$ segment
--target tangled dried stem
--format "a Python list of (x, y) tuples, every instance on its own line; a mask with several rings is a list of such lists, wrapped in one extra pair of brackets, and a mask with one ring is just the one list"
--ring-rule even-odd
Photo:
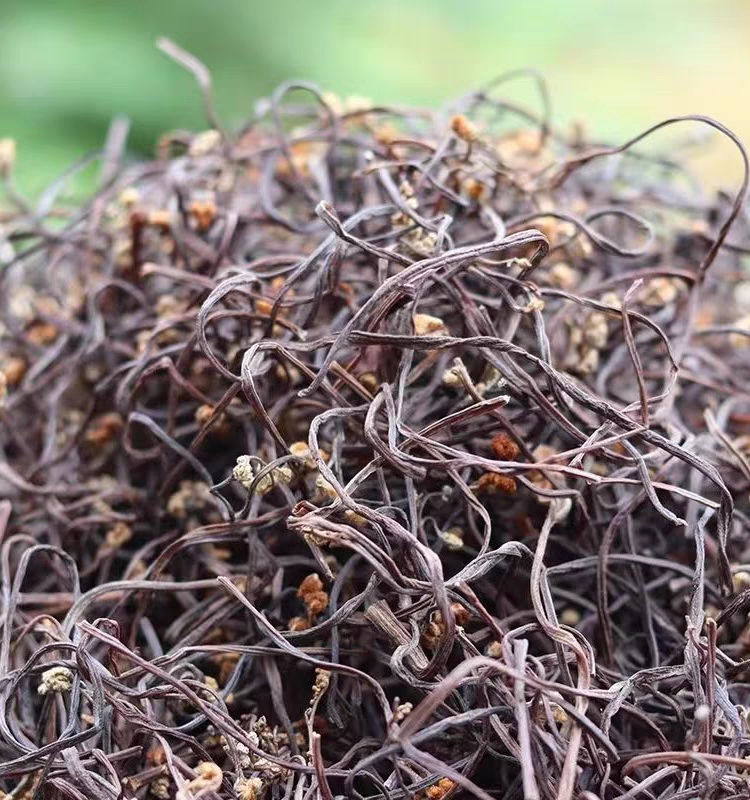
[[(163, 49), (197, 77), (210, 130), (166, 135), (154, 161), (127, 166), (108, 148), (104, 181), (93, 200), (71, 208), (59, 183), (45, 195), (45, 216), (11, 184), (15, 144), (0, 140), (0, 180), (8, 190), (0, 232), (0, 323), (0, 531), (2, 542), (0, 788), (65, 796), (212, 797), (490, 798), (743, 797), (747, 794), (750, 530), (749, 226), (743, 210), (747, 175), (736, 196), (697, 193), (675, 143), (666, 158), (641, 149), (644, 137), (686, 120), (668, 120), (616, 148), (596, 146), (552, 128), (549, 118), (498, 97), (496, 85), (463, 97), (443, 113), (335, 99), (306, 84), (284, 84), (237, 133), (225, 130), (214, 109), (206, 67), (172, 44)], [(695, 117), (740, 146), (733, 134), (711, 119)]]

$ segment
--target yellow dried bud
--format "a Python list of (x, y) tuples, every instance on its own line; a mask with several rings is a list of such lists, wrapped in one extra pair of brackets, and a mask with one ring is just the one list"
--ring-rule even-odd
[(575, 364), (569, 365), (580, 375), (584, 376), (594, 373), (598, 368), (600, 356), (598, 350), (594, 348), (589, 348), (584, 350), (582, 354)]
[(565, 262), (558, 262), (549, 269), (548, 278), (550, 285), (561, 289), (565, 291), (569, 291), (576, 287), (580, 276), (578, 272)]
[(405, 702), (397, 706), (394, 712), (394, 721), (398, 723), (402, 722), (413, 710), (413, 704), (410, 702)]
[(181, 481), (178, 490), (169, 497), (166, 508), (169, 513), (179, 519), (187, 519), (189, 515), (203, 510), (213, 504), (214, 500), (210, 492), (210, 488), (205, 482), (197, 481)]
[(442, 319), (426, 314), (416, 314), (413, 318), (414, 331), (417, 336), (439, 336), (448, 335), (449, 332)]
[(493, 640), (487, 646), (486, 651), (486, 655), (491, 658), (500, 658), (502, 655), (502, 645), (499, 641)]
[(119, 201), (122, 206), (129, 210), (139, 204), (141, 199), (140, 192), (134, 187), (126, 187), (120, 194)]
[(212, 762), (201, 762), (194, 768), (198, 777), (186, 782), (176, 796), (177, 800), (188, 800), (196, 795), (200, 792), (214, 792), (220, 788), (223, 778), (223, 773), (220, 767), (216, 764)]
[(9, 294), (8, 301), (8, 311), (11, 317), (17, 318), (21, 322), (26, 323), (30, 322), (35, 318), (36, 312), (35, 306), (36, 300), (36, 294), (30, 285), (22, 285)]
[(156, 301), (155, 308), (157, 316), (161, 319), (177, 316), (185, 311), (184, 303), (174, 295), (168, 293), (160, 296)]
[(381, 144), (386, 146), (390, 145), (399, 138), (400, 133), (396, 127), (389, 123), (385, 123), (376, 129), (374, 136), (376, 140)]
[(677, 282), (673, 279), (662, 277), (658, 277), (649, 281), (644, 288), (640, 298), (644, 304), (660, 307), (667, 305), (677, 297), (679, 289)]
[(16, 143), (14, 139), (10, 138), (2, 138), (0, 141), (0, 174), (7, 175), (11, 172), (15, 165), (16, 157)]
[(601, 296), (601, 301), (602, 303), (615, 308), (619, 310), (622, 308), (622, 302), (619, 296), (614, 292), (607, 292)]
[(241, 484), (245, 489), (249, 489), (255, 476), (255, 471), (252, 465), (251, 457), (248, 455), (241, 455), (236, 460), (236, 464), (233, 470), (233, 478)]
[(563, 610), (560, 616), (560, 622), (565, 625), (572, 627), (576, 627), (581, 621), (581, 614), (577, 609), (570, 607)]
[(171, 225), (171, 213), (165, 209), (157, 209), (149, 212), (147, 216), (147, 222), (149, 225), (163, 229), (169, 229)]
[(450, 387), (460, 387), (464, 385), (463, 383), (462, 374), (460, 370), (456, 365), (443, 372), (442, 379), (443, 385)]
[(268, 493), (277, 485), (288, 485), (293, 481), (294, 474), (291, 468), (286, 465), (282, 465), (273, 469), (270, 473), (265, 475), (260, 479), (255, 488), (255, 494), (264, 495)]
[[(750, 346), (750, 335), (745, 335), (738, 333), (733, 333), (728, 337), (732, 347), (743, 348)], [(744, 316), (732, 323), (732, 326), (741, 330), (746, 331), (750, 334), (750, 314), (745, 316)]]
[(338, 495), (334, 487), (322, 474), (317, 474), (315, 481), (315, 489), (318, 494), (326, 498), (335, 499), (339, 496)]
[(734, 573), (732, 579), (733, 587), (735, 592), (739, 592), (750, 588), (750, 573), (746, 571), (739, 571)]
[(73, 674), (71, 670), (62, 666), (55, 666), (43, 672), (41, 678), (41, 682), (37, 688), (38, 694), (43, 695), (70, 691), (72, 687)]
[(371, 110), (374, 104), (372, 100), (364, 96), (350, 95), (344, 99), (344, 109), (346, 114), (360, 114), (365, 112)]
[(604, 313), (596, 312), (592, 312), (584, 324), (583, 331), (583, 337), (585, 342), (592, 347), (598, 349), (602, 349), (606, 346), (608, 338), (608, 332), (607, 317)]
[(454, 527), (439, 533), (439, 537), (443, 542), (447, 549), (454, 551), (460, 550), (464, 547), (463, 532), (461, 528)]
[(380, 386), (379, 381), (373, 372), (367, 372), (358, 376), (358, 380), (361, 385), (371, 393), (374, 394), (379, 390)]
[(150, 783), (149, 790), (149, 794), (159, 800), (169, 800), (170, 796), (170, 782), (168, 777), (157, 777)]
[(118, 549), (128, 542), (132, 538), (133, 534), (132, 528), (123, 522), (117, 522), (107, 533), (105, 539), (106, 546), (112, 549)]
[(316, 677), (313, 687), (313, 697), (311, 702), (321, 697), (323, 693), (327, 690), (330, 683), (331, 672), (320, 668), (316, 668), (315, 673)]
[(239, 799), (240, 800), (259, 800), (263, 793), (264, 785), (263, 780), (255, 776), (247, 779), (242, 778), (236, 782), (234, 787)]
[(312, 458), (308, 443), (303, 441), (298, 441), (292, 443), (289, 447), (289, 453), (303, 460), (303, 465), (308, 469), (315, 469), (315, 462)]
[(537, 295), (533, 295), (529, 301), (522, 310), (529, 313), (537, 311), (541, 311), (545, 308), (545, 303), (543, 299)]
[(221, 140), (221, 135), (219, 131), (214, 129), (210, 129), (196, 135), (192, 140), (189, 147), (189, 155), (196, 157), (205, 156), (215, 149), (219, 144)]
[(344, 516), (347, 521), (348, 522), (353, 525), (361, 525), (366, 524), (367, 521), (365, 517), (352, 510), (349, 509), (344, 512)]
[(332, 91), (326, 91), (322, 93), (322, 99), (335, 115), (341, 115), (343, 112), (343, 104), (341, 99), (338, 94)]

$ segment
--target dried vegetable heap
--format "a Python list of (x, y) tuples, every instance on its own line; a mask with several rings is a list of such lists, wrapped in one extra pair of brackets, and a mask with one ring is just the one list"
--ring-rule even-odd
[(550, 126), (547, 104), (539, 115), (506, 101), (499, 81), (437, 113), (340, 99), (307, 85), (284, 84), (241, 132), (226, 132), (214, 115), (207, 73), (197, 61), (167, 43), (163, 47), (199, 77), (212, 128), (164, 137), (154, 162), (121, 165), (122, 130), (115, 126), (104, 153), (100, 190), (86, 204), (66, 202), (63, 180), (32, 205), (14, 189), (12, 142), (0, 145), (3, 185), (0, 461), (2, 606), (0, 652), (0, 788), (12, 798), (324, 798), (634, 798), (745, 798), (750, 780), (750, 626), (750, 275), (744, 177), (737, 195), (702, 194), (676, 146), (657, 158), (644, 137), (689, 121), (711, 126), (744, 150), (732, 133), (705, 117), (666, 121), (620, 147), (608, 148)]

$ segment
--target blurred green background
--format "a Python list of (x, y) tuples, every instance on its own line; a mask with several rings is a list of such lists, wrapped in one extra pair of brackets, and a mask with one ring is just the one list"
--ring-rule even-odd
[[(237, 123), (251, 111), (254, 101), (287, 77), (305, 77), (341, 94), (365, 95), (381, 102), (441, 103), (509, 69), (531, 65), (543, 71), (550, 83), (556, 120), (561, 124), (584, 118), (592, 135), (620, 139), (667, 115), (699, 111), (718, 117), (750, 142), (750, 53), (750, 1), (744, 0), (248, 0), (0, 0), (0, 135), (18, 139), (18, 178), (23, 189), (34, 193), (77, 158), (101, 145), (112, 116), (123, 113), (132, 119), (130, 149), (150, 154), (161, 131), (176, 127), (205, 128), (198, 92), (191, 77), (156, 50), (154, 40), (164, 34), (202, 59), (212, 70), (218, 106), (228, 124)], [(737, 174), (739, 160), (728, 145), (720, 145), (702, 167), (711, 182), (731, 181)], [(532, 97), (521, 84), (511, 90), (519, 101)]]

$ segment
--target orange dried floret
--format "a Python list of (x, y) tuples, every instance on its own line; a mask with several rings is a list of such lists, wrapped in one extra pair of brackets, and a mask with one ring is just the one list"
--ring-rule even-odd
[(98, 445), (106, 443), (112, 440), (122, 429), (124, 423), (122, 418), (118, 413), (112, 412), (100, 415), (93, 420), (85, 435), (85, 441), (90, 444), (94, 445)]
[(450, 121), (450, 125), (453, 132), (461, 139), (467, 142), (474, 142), (478, 137), (478, 132), (476, 127), (467, 117), (462, 114), (455, 114)]
[(474, 178), (467, 178), (464, 182), (463, 187), (466, 194), (470, 199), (478, 201), (484, 199), (488, 193), (488, 189), (486, 185)]
[(4, 362), (0, 371), (2, 371), (8, 386), (14, 387), (20, 383), (26, 373), (27, 365), (24, 359), (17, 357), (11, 357)]
[(322, 612), (328, 606), (328, 594), (323, 588), (323, 584), (320, 577), (314, 573), (309, 575), (303, 580), (298, 589), (297, 595), (304, 603), (307, 608), (309, 615), (313, 618)]
[[(435, 649), (445, 634), (446, 627), (442, 612), (437, 610), (431, 614), (422, 634), (422, 641), (425, 646), (431, 649)], [(453, 602), (450, 607), (456, 625), (464, 627), (471, 618), (472, 614), (461, 603)]]
[(166, 755), (164, 749), (161, 745), (155, 745), (148, 750), (146, 754), (146, 762), (151, 766), (156, 766), (164, 764), (166, 761)]
[(511, 494), (515, 493), (517, 486), (516, 481), (511, 477), (499, 473), (487, 472), (480, 477), (477, 486), (478, 490), (492, 494), (498, 491), (507, 494)]
[(451, 610), (454, 616), (456, 624), (463, 627), (470, 620), (472, 615), (470, 611), (464, 607), (461, 603), (455, 602), (451, 604)]
[(314, 164), (323, 158), (326, 145), (322, 142), (299, 140), (291, 143), (289, 150), (292, 159), (282, 158), (276, 168), (276, 175), (281, 178), (289, 178), (296, 173), (304, 177), (309, 177), (313, 171)]
[(508, 461), (512, 461), (517, 459), (520, 453), (520, 448), (506, 433), (502, 432), (492, 438), (491, 446), (494, 454), (499, 460)]
[(46, 322), (36, 322), (29, 327), (26, 332), (26, 338), (30, 343), (38, 345), (47, 345), (52, 343), (57, 337), (59, 333), (58, 329), (54, 324)]
[(189, 212), (195, 220), (199, 230), (204, 231), (210, 227), (216, 217), (217, 210), (215, 202), (209, 201), (193, 200), (189, 206)]
[(222, 436), (226, 435), (231, 429), (231, 421), (225, 412), (219, 413), (214, 419), (214, 415), (216, 410), (214, 406), (209, 404), (202, 404), (196, 410), (194, 416), (195, 422), (203, 428), (211, 422), (211, 432)]
[(430, 618), (422, 633), (422, 641), (423, 645), (432, 650), (436, 649), (445, 633), (445, 626), (442, 615), (440, 611), (435, 611), (430, 616)]
[(429, 787), (426, 791), (427, 800), (443, 800), (446, 796), (457, 784), (452, 780), (447, 778), (442, 778), (435, 784)]
[(217, 654), (211, 657), (211, 661), (218, 666), (218, 682), (220, 686), (224, 686), (236, 667), (241, 654), (229, 652)]
[(257, 313), (265, 316), (269, 316), (273, 308), (273, 303), (267, 299), (262, 297), (255, 300), (255, 308)]
[(196, 423), (204, 427), (209, 421), (213, 415), (214, 411), (214, 407), (207, 404), (201, 404), (196, 410), (194, 416)]

